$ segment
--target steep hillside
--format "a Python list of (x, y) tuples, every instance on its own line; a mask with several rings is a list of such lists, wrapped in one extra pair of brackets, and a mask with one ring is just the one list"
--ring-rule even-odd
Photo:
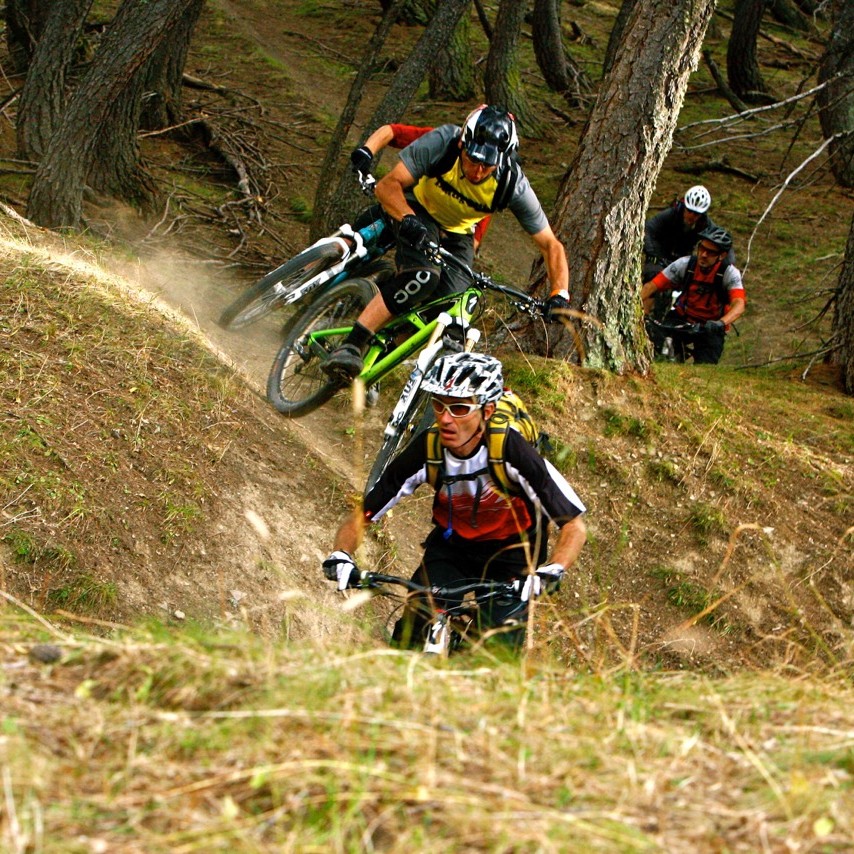
[[(160, 176), (174, 182), (176, 206), (151, 223), (114, 206), (90, 207), (91, 223), (125, 244), (125, 258), (103, 244), (76, 246), (5, 217), (3, 312), (3, 563), (7, 592), (39, 611), (61, 610), (108, 622), (132, 622), (142, 617), (240, 620), (267, 634), (312, 637), (343, 628), (317, 571), (338, 520), (359, 486), (395, 389), (389, 387), (364, 421), (353, 417), (344, 394), (321, 412), (295, 423), (279, 419), (259, 396), (278, 336), (274, 323), (241, 336), (222, 333), (212, 321), (240, 286), (307, 238), (301, 215), (344, 91), (341, 83), (374, 21), (354, 18), (345, 4), (337, 14), (346, 16), (315, 39), (317, 18), (301, 4), (284, 4), (290, 14), (273, 18), (265, 6), (232, 1), (212, 4), (203, 17), (189, 70), (229, 88), (238, 114), (249, 96), (265, 106), (264, 150), (274, 195), (265, 208), (266, 232), (250, 231), (244, 219), (206, 216), (230, 195), (229, 176), (210, 159), (178, 144), (150, 138), (144, 145)], [(785, 366), (739, 372), (737, 365), (788, 347), (792, 337), (778, 322), (779, 273), (755, 261), (750, 314), (723, 367), (713, 371), (662, 365), (651, 378), (616, 378), (504, 352), (511, 378), (554, 438), (556, 459), (589, 506), (590, 543), (557, 608), (566, 632), (556, 632), (555, 653), (576, 663), (641, 654), (645, 661), (723, 668), (767, 659), (841, 655), (854, 606), (850, 598), (852, 405), (813, 369), (805, 383)], [(407, 570), (417, 554), (428, 499), (420, 498), (390, 521), (364, 557)], [(555, 112), (541, 138), (527, 148), (531, 170), (547, 195), (566, 166), (574, 141)], [(484, 250), (484, 265), (509, 278), (524, 277), (531, 255), (512, 222), (497, 225)], [(773, 191), (767, 183), (741, 195), (727, 178), (718, 216), (745, 237)], [(803, 283), (845, 222), (811, 232), (814, 245), (791, 265), (790, 283)], [(592, 3), (578, 10), (599, 49), (615, 7)], [(757, 259), (790, 241), (801, 207), (785, 219), (785, 233), (761, 240)], [(456, 117), (457, 106), (417, 104), (412, 117)], [(685, 181), (677, 162), (662, 178), (662, 202)], [(216, 202), (202, 201), (193, 169), (207, 171)], [(813, 203), (820, 195), (843, 199), (826, 181), (800, 190)], [(689, 107), (710, 106), (701, 71)], [(392, 42), (401, 51), (413, 34), (401, 28)], [(310, 600), (292, 600), (290, 591), (302, 591)]]

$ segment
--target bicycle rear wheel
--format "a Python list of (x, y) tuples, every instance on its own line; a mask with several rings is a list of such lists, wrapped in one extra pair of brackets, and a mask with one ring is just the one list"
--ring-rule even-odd
[(275, 358), (268, 377), (267, 398), (279, 412), (290, 417), (302, 416), (314, 410), (330, 399), (341, 386), (324, 373), (320, 367), (329, 353), (343, 341), (355, 321), (374, 294), (374, 286), (366, 279), (357, 278), (346, 280), (321, 291), (316, 298), (290, 319), (283, 331), (284, 341)]
[(237, 299), (224, 309), (219, 319), (219, 325), (229, 330), (235, 330), (248, 326), (268, 314), (278, 305), (295, 289), (334, 264), (341, 258), (343, 250), (339, 241), (310, 247), (266, 275), (239, 295)]

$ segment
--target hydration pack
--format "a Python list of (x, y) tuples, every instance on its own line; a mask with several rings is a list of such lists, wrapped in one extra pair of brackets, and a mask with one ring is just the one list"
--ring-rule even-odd
[[(510, 480), (505, 465), (504, 452), (507, 436), (510, 430), (516, 430), (538, 451), (547, 440), (547, 435), (540, 432), (521, 398), (510, 389), (505, 388), (500, 399), (496, 402), (496, 410), (486, 424), (486, 441), (488, 453), (488, 470), (493, 481), (504, 495), (513, 495), (521, 493), (518, 485)], [(442, 481), (444, 459), (438, 428), (435, 424), (426, 432), (426, 452), (427, 482), (435, 488), (440, 488)]]

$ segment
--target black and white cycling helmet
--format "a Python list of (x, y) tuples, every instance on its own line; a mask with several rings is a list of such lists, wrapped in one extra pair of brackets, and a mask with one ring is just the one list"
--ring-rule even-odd
[(705, 213), (711, 207), (711, 196), (708, 190), (702, 185), (695, 185), (686, 192), (683, 201), (686, 208), (691, 211), (698, 213)]
[(422, 389), (430, 394), (458, 398), (475, 398), (481, 405), (499, 400), (503, 392), (503, 370), (500, 360), (488, 355), (463, 352), (440, 357), (429, 370), (422, 384)]
[(722, 251), (727, 251), (733, 246), (733, 240), (731, 234), (725, 229), (716, 225), (711, 225), (704, 229), (698, 233), (698, 238), (707, 240), (715, 244)]
[(469, 114), (465, 122), (462, 133), (462, 141), (463, 149), (472, 160), (487, 166), (502, 166), (506, 158), (518, 149), (519, 143), (515, 120), (512, 114), (500, 107), (481, 105)]

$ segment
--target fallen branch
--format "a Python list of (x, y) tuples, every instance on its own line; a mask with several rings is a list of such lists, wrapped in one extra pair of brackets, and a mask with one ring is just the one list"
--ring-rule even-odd
[(748, 112), (749, 108), (733, 91), (724, 78), (713, 59), (709, 50), (703, 50), (702, 55), (719, 90), (739, 114), (744, 114)]

